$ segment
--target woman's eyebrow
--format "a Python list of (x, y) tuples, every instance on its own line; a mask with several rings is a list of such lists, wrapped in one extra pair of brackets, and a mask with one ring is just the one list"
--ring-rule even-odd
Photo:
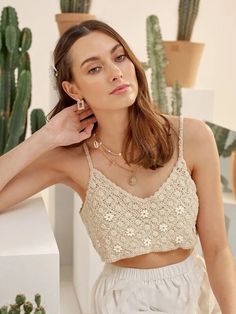
[[(97, 56), (93, 56), (91, 57), (90, 57), (86, 59), (81, 63), (80, 67), (81, 67), (86, 63), (91, 61), (95, 61), (101, 59)], [(115, 52), (114, 51), (118, 48), (123, 46), (120, 44), (116, 44), (111, 50), (110, 52), (111, 54)]]

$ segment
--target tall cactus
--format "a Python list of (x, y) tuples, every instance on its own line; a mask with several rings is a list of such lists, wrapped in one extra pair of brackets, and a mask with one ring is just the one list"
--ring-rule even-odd
[(147, 44), (147, 48), (148, 62), (144, 62), (142, 63), (145, 70), (151, 69), (151, 86), (152, 98), (154, 102), (160, 109), (162, 113), (180, 115), (181, 111), (182, 102), (181, 87), (178, 82), (175, 82), (172, 88), (172, 100), (170, 106), (168, 103), (167, 90), (166, 86), (165, 73), (165, 68), (167, 64), (167, 60), (165, 55), (160, 26), (158, 17), (154, 15), (147, 16), (146, 24)]
[(152, 99), (159, 107), (162, 113), (170, 113), (170, 109), (168, 103), (166, 92), (166, 84), (165, 77), (164, 73), (167, 61), (166, 59), (162, 42), (162, 37), (158, 17), (154, 15), (147, 16), (146, 24), (147, 44), (147, 48), (148, 62), (146, 68), (151, 68), (151, 81)]
[(200, 0), (180, 0), (179, 2), (178, 15), (178, 27), (177, 40), (181, 40), (190, 41), (192, 35), (194, 24), (198, 14)]
[(172, 110), (171, 114), (173, 115), (177, 115), (177, 116), (181, 115), (182, 101), (181, 85), (180, 84), (178, 81), (175, 81), (172, 88), (171, 99), (171, 104)]
[(23, 141), (25, 138), (27, 126), (27, 114), (31, 101), (31, 79), (30, 58), (28, 53), (32, 40), (32, 35), (30, 29), (28, 28), (19, 29), (17, 13), (11, 6), (3, 8), (1, 16), (0, 33), (0, 115), (0, 155), (5, 153)]
[(60, 2), (61, 12), (66, 13), (89, 13), (90, 8), (92, 0), (60, 0)]

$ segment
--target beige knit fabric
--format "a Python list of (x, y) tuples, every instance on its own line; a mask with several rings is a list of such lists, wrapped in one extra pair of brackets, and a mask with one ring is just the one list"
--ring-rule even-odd
[(180, 117), (179, 138), (179, 154), (178, 159), (170, 174), (158, 190), (152, 196), (141, 198), (133, 195), (123, 189), (114, 183), (99, 170), (93, 167), (88, 147), (85, 142), (83, 145), (90, 169), (90, 176), (85, 200), (80, 212), (82, 220), (86, 227), (94, 247), (104, 262), (110, 263), (118, 260), (152, 252), (168, 251), (180, 248), (188, 249), (193, 248), (197, 240), (196, 222), (199, 204), (195, 184), (188, 171), (186, 163), (183, 157), (183, 116)]

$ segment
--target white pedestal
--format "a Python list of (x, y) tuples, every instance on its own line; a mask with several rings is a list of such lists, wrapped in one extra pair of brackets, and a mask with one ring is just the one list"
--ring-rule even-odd
[(60, 286), (59, 277), (59, 253), (42, 198), (30, 198), (14, 207), (12, 211), (0, 215), (0, 306), (14, 303), (15, 296), (19, 293), (24, 293), (29, 301), (34, 301), (34, 295), (37, 293), (41, 294), (42, 300), (42, 304), (45, 308), (47, 313), (56, 314), (60, 313), (59, 306), (59, 290)]
[[(198, 89), (182, 88), (182, 105), (181, 114), (186, 117), (189, 117), (203, 120), (207, 120), (211, 122), (213, 122), (214, 112), (214, 91), (209, 89)], [(171, 103), (171, 91), (172, 89), (168, 87), (167, 90), (168, 102)]]
[(212, 122), (214, 117), (214, 92), (213, 90), (203, 89), (194, 89), (182, 88), (182, 99), (183, 103), (182, 112), (183, 116), (195, 118), (203, 120), (207, 120)]

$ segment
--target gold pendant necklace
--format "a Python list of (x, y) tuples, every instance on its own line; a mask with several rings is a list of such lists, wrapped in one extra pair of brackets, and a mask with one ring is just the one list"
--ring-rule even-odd
[(109, 158), (106, 152), (107, 152), (113, 155), (117, 156), (121, 156), (121, 153), (117, 153), (119, 154), (112, 152), (107, 148), (104, 149), (104, 146), (102, 142), (97, 141), (96, 136), (95, 139), (93, 143), (94, 147), (95, 148), (100, 150), (106, 158), (106, 159), (110, 161), (110, 165), (114, 165), (119, 167), (129, 172), (131, 172), (131, 174), (128, 179), (128, 184), (131, 186), (133, 186), (137, 184), (137, 178), (136, 173), (137, 169), (133, 170), (128, 169), (124, 167), (118, 163), (113, 159), (112, 160), (110, 156)]
[(108, 148), (100, 141), (96, 139), (96, 133), (94, 133), (94, 137), (95, 139), (93, 143), (93, 144), (96, 149), (100, 147), (101, 146), (109, 153), (114, 156), (122, 156), (122, 155), (121, 151), (120, 153), (115, 153), (113, 152)]

